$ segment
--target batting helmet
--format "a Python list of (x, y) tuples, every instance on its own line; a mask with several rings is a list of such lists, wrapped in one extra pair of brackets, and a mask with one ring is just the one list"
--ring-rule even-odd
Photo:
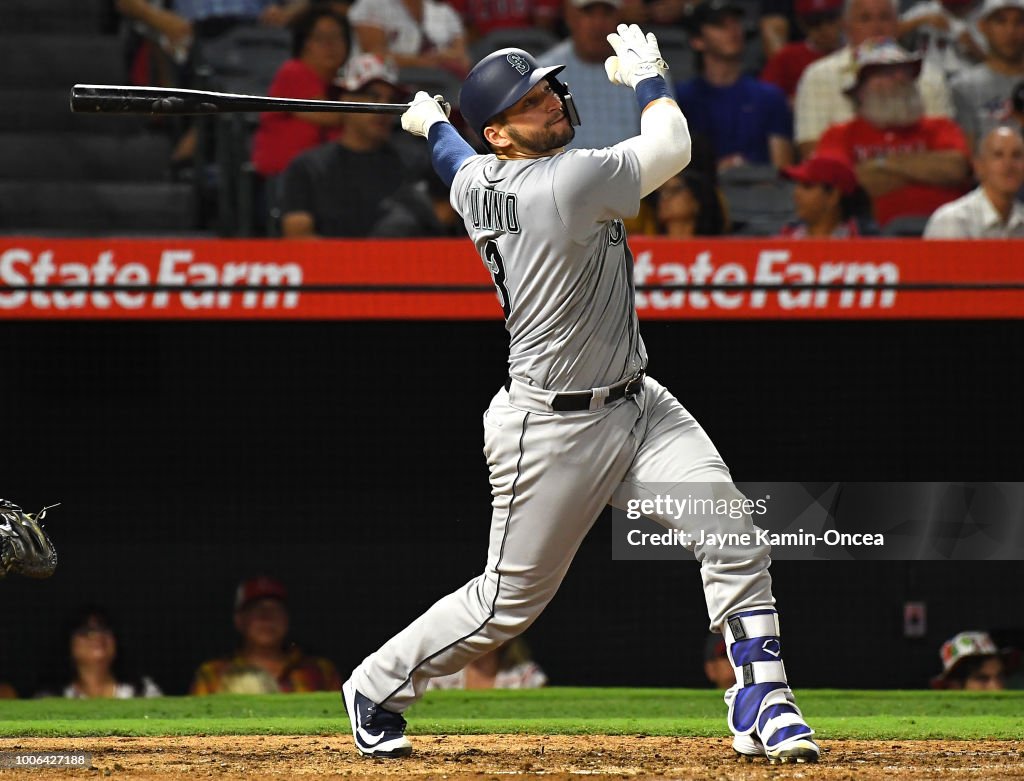
[(580, 121), (567, 86), (554, 77), (564, 69), (564, 65), (540, 67), (532, 55), (522, 49), (506, 48), (494, 52), (478, 62), (468, 75), (460, 91), (459, 100), (460, 111), (472, 128), (483, 138), (483, 127), (494, 117), (513, 105), (542, 80), (547, 78), (562, 101), (566, 115), (572, 125), (579, 125)]

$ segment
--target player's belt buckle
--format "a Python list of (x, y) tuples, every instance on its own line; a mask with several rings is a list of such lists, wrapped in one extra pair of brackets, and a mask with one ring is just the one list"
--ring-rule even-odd
[(641, 369), (631, 378), (627, 382), (624, 389), (624, 394), (626, 397), (635, 395), (640, 392), (645, 374), (645, 371)]

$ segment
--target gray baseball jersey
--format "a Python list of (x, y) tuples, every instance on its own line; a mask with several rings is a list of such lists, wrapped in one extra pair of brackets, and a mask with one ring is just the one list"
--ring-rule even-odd
[(471, 238), (493, 278), (503, 308), (510, 337), (510, 375), (530, 385), (558, 392), (608, 386), (636, 373), (648, 360), (639, 331), (633, 293), (633, 262), (620, 218), (636, 216), (640, 204), (639, 165), (633, 152), (612, 147), (600, 150), (573, 150), (553, 156), (527, 160), (503, 160), (491, 155), (473, 157), (456, 173), (451, 192), (451, 204), (463, 218)]

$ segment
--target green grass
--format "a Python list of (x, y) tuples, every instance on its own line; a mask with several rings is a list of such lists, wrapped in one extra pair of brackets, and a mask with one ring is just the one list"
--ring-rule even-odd
[[(410, 734), (536, 733), (543, 734), (621, 734), (726, 736), (722, 694), (711, 690), (550, 688), (530, 691), (432, 692), (409, 712)], [(79, 701), (59, 699), (0, 701), (0, 737), (35, 736), (39, 737), (286, 734), (347, 734), (349, 727), (337, 694), (183, 697), (120, 701)], [(1024, 738), (1024, 691), (993, 692), (871, 691), (805, 690), (799, 693), (801, 707), (823, 739)]]

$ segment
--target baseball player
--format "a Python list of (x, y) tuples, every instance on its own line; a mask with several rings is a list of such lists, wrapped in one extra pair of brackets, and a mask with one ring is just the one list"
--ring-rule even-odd
[[(654, 36), (622, 24), (609, 40), (616, 54), (605, 63), (610, 81), (634, 89), (642, 114), (640, 134), (609, 148), (563, 151), (580, 119), (566, 85), (556, 78), (563, 66), (540, 67), (526, 51), (505, 48), (484, 58), (470, 72), (460, 92), (461, 111), (492, 152), (478, 156), (454, 129), (437, 101), (419, 92), (402, 118), (403, 129), (427, 139), (436, 172), (451, 186), (451, 201), (492, 276), (510, 335), (509, 380), (495, 395), (484, 416), (484, 451), (489, 465), (493, 505), (488, 559), (483, 573), (440, 601), (361, 663), (341, 689), (358, 751), (372, 757), (402, 757), (411, 753), (402, 713), (421, 696), (431, 678), (450, 674), (527, 629), (554, 596), (580, 544), (605, 505), (652, 497), (655, 484), (711, 483), (715, 499), (742, 500), (719, 453), (698, 423), (665, 388), (646, 374), (647, 357), (634, 305), (632, 259), (621, 220), (637, 214), (641, 199), (689, 164), (691, 144), (686, 122), (666, 83), (667, 69)], [(768, 546), (720, 547), (705, 543), (691, 546), (699, 559), (712, 632), (723, 632), (737, 682), (727, 691), (728, 721), (738, 753), (774, 761), (814, 762), (820, 752), (789, 688), (781, 657), (778, 619), (771, 590)], [(754, 532), (751, 519), (653, 517), (656, 521), (704, 539), (699, 530)]]

